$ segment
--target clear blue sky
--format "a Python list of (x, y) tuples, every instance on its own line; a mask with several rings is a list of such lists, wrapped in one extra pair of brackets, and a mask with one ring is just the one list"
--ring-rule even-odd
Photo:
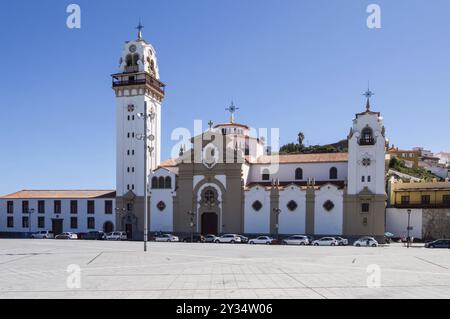
[[(363, 93), (369, 79), (374, 93), (373, 108), (383, 114), (391, 143), (406, 148), (421, 145), (436, 151), (450, 150), (449, 140), (450, 38), (448, 15), (450, 11), (449, 0), (333, 0), (197, 0), (193, 1), (157, 0), (136, 1), (73, 0), (82, 7), (82, 30), (69, 30), (66, 26), (66, 6), (72, 2), (57, 0), (27, 1), (17, 0), (3, 4), (0, 13), (0, 29), (2, 72), (0, 91), (0, 195), (22, 189), (115, 188), (115, 104), (110, 75), (116, 71), (123, 42), (136, 37), (135, 27), (141, 17), (145, 26), (144, 36), (157, 50), (161, 79), (167, 83), (167, 96), (163, 106), (163, 157), (169, 157), (172, 144), (170, 134), (175, 127), (192, 128), (194, 119), (221, 121), (228, 119), (225, 110), (233, 96), (240, 109), (236, 120), (257, 127), (281, 127), (281, 143), (293, 141), (300, 130), (304, 132), (309, 144), (334, 142), (347, 136), (354, 114), (364, 109)], [(380, 4), (382, 11), (382, 29), (372, 31), (366, 27), (366, 6), (371, 3)]]

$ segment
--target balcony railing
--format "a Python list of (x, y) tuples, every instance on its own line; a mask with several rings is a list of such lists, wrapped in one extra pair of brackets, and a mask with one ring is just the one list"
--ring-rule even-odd
[(399, 203), (394, 203), (393, 206), (397, 208), (450, 208), (450, 202), (427, 203), (425, 203), (418, 201), (419, 202)]
[(131, 85), (141, 85), (146, 84), (150, 86), (163, 94), (165, 91), (165, 84), (146, 73), (140, 73), (133, 76), (128, 76), (120, 74), (121, 75), (114, 75), (112, 79), (112, 87), (119, 87)]

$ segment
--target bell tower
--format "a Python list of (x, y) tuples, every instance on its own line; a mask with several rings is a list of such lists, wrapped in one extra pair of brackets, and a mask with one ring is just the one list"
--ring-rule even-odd
[[(116, 141), (117, 145), (116, 162), (116, 176), (117, 206), (124, 214), (133, 215), (127, 219), (136, 221), (139, 225), (139, 231), (135, 230), (131, 231), (135, 240), (138, 235), (142, 236), (142, 223), (144, 188), (144, 176), (148, 176), (160, 164), (161, 152), (161, 106), (165, 93), (165, 85), (160, 80), (156, 52), (151, 44), (145, 41), (142, 36), (143, 27), (140, 22), (136, 40), (125, 42), (119, 61), (119, 72), (112, 75), (112, 85), (116, 98)], [(144, 121), (147, 121), (147, 150), (144, 150)], [(117, 225), (124, 230), (130, 226), (118, 221)], [(147, 166), (144, 162), (144, 151), (147, 151)]]
[(386, 164), (385, 159), (387, 139), (385, 135), (385, 130), (382, 117), (380, 113), (371, 110), (371, 98), (374, 94), (368, 89), (364, 94), (366, 98), (366, 109), (363, 113), (358, 113), (353, 120), (353, 124), (348, 137), (349, 150), (348, 167), (348, 183), (344, 200), (344, 233), (348, 236), (361, 236), (368, 235), (377, 237), (382, 240), (383, 238), (385, 223), (385, 216), (386, 194), (385, 186)]

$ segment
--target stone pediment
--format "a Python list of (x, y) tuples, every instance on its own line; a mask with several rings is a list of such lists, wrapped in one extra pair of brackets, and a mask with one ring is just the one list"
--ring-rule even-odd
[(371, 191), (370, 191), (368, 187), (364, 187), (364, 188), (358, 195), (361, 197), (367, 196), (371, 196), (376, 195)]
[(135, 199), (136, 195), (133, 191), (129, 190), (131, 191), (129, 191), (123, 195), (123, 198), (130, 201)]

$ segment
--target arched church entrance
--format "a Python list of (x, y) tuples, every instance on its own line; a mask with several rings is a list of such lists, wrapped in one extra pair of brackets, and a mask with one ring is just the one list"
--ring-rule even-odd
[(201, 231), (202, 235), (207, 235), (209, 234), (218, 235), (218, 216), (216, 213), (212, 212), (206, 212), (202, 214), (201, 223)]

